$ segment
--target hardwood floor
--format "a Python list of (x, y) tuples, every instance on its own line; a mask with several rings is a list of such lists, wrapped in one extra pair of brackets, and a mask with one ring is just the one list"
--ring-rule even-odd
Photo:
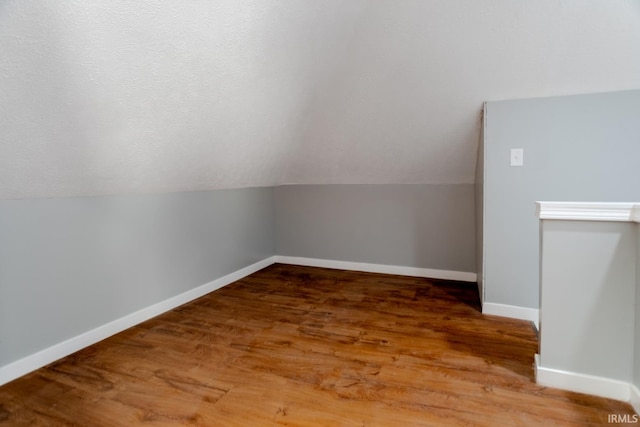
[(533, 359), (538, 344), (530, 322), (481, 315), (475, 285), (413, 278), (276, 264), (215, 292), (83, 350), (0, 388), (0, 425), (43, 425), (116, 426), (142, 425), (261, 426), (265, 425), (318, 426), (575, 425), (606, 425), (610, 414), (634, 414), (630, 404), (542, 387), (534, 384)]

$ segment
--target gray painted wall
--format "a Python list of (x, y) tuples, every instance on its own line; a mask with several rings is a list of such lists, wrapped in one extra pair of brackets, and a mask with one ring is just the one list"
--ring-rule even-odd
[(50, 199), (0, 200), (0, 360), (1, 366), (230, 273), (274, 255), (274, 208), (271, 188), (261, 188), (153, 195)]
[[(478, 146), (477, 161), (475, 175), (475, 216), (476, 238), (476, 265), (477, 279), (480, 301), (484, 304), (484, 265), (483, 248), (484, 236), (483, 232), (484, 212), (484, 175), (485, 171), (484, 162), (484, 131), (482, 130), (480, 134), (480, 138)], [(483, 113), (482, 127), (484, 130), (486, 115)]]
[(633, 377), (633, 368), (637, 232), (635, 223), (622, 222), (568, 221), (544, 220), (542, 224), (542, 251), (541, 270), (542, 280), (540, 361), (542, 367), (630, 382)]
[(640, 312), (638, 309), (640, 306), (640, 224), (636, 228), (636, 278), (635, 301), (635, 326), (634, 330), (635, 334), (634, 341), (634, 366), (633, 370), (634, 374), (632, 383), (640, 390)]
[(318, 185), (282, 186), (274, 189), (276, 212), (276, 247), (278, 255), (293, 256), (458, 271), (475, 273), (474, 188), (472, 184), (452, 185)]
[[(640, 201), (640, 166), (640, 90), (621, 92), (510, 101), (488, 102), (486, 108), (485, 147), (485, 159), (484, 277), (485, 301), (537, 309), (539, 304), (538, 237), (538, 220), (535, 215), (534, 201)], [(509, 167), (509, 148), (524, 148), (524, 167)]]

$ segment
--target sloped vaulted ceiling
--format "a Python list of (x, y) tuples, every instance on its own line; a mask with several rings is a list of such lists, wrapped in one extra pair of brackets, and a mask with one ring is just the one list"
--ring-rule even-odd
[(473, 183), (481, 105), (488, 100), (640, 88), (640, 1), (528, 0), (221, 0), (165, 1), (5, 0), (0, 5), (0, 197), (47, 197), (194, 190), (300, 183)]

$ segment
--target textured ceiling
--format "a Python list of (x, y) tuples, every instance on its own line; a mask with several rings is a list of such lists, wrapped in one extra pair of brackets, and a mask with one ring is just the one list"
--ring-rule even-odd
[(530, 0), (360, 0), (215, 0), (166, 1), (4, 0), (0, 6), (0, 198), (45, 197), (196, 190), (301, 183), (473, 183), (482, 101), (640, 88), (640, 1)]

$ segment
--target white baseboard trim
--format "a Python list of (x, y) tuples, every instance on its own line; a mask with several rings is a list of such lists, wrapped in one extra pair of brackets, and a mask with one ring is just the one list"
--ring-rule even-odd
[(535, 357), (536, 382), (541, 385), (551, 387), (582, 393), (594, 395), (622, 401), (630, 401), (632, 385), (624, 381), (589, 375), (548, 368), (540, 366), (540, 358), (537, 353)]
[(534, 323), (539, 330), (539, 310), (537, 309), (495, 303), (483, 302), (482, 309), (483, 314), (526, 320), (534, 322)]
[(275, 258), (277, 263), (314, 267), (318, 267), (347, 270), (356, 271), (399, 275), (458, 281), (471, 282), (476, 282), (477, 278), (477, 273), (422, 268), (401, 266), (342, 261), (311, 258), (286, 256), (277, 255)]
[(272, 256), (193, 289), (142, 309), (115, 320), (79, 335), (30, 355), (4, 366), (0, 367), (0, 386), (86, 347), (127, 329), (149, 319), (232, 283), (274, 263), (276, 258)]
[(630, 389), (630, 402), (636, 413), (640, 414), (640, 390), (635, 385), (631, 384)]

